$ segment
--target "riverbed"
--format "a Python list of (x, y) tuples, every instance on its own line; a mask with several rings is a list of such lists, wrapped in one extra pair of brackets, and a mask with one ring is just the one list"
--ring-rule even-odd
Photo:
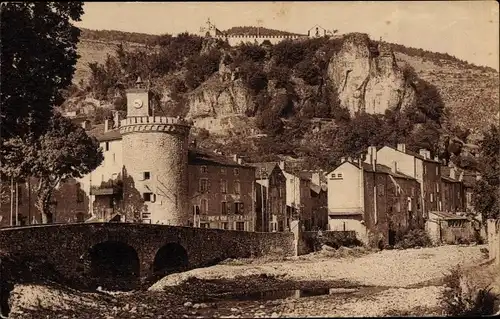
[(167, 276), (156, 283), (147, 291), (135, 291), (123, 293), (103, 292), (85, 293), (55, 285), (17, 285), (12, 294), (11, 318), (174, 318), (305, 317), (316, 316), (331, 317), (346, 316), (439, 315), (439, 298), (443, 290), (441, 279), (447, 274), (448, 270), (458, 265), (466, 266), (482, 262), (485, 256), (479, 250), (485, 246), (441, 246), (429, 248), (372, 252), (346, 252), (342, 257), (325, 253), (318, 253), (292, 258), (245, 260), (226, 261), (222, 264)]

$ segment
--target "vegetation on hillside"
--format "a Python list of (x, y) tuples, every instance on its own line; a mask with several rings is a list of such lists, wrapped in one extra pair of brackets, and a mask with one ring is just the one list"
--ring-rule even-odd
[(280, 36), (295, 35), (299, 35), (299, 34), (278, 30), (261, 27), (249, 26), (237, 26), (221, 32), (224, 34), (231, 35), (254, 35), (259, 34), (262, 36)]

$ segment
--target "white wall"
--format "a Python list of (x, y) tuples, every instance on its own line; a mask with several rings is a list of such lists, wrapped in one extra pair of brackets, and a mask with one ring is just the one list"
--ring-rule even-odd
[(396, 161), (397, 163), (397, 167), (398, 171), (405, 174), (416, 178), (415, 165), (414, 157), (413, 156), (399, 151), (394, 149), (387, 146), (385, 146), (377, 151), (377, 163), (387, 166), (392, 168), (393, 162)]
[[(358, 212), (363, 212), (363, 199), (361, 195), (362, 191), (361, 182), (361, 170), (350, 163), (346, 162), (338, 167), (327, 175), (328, 183), (328, 210), (329, 214), (336, 214)], [(338, 178), (338, 173), (342, 174), (342, 178)], [(334, 174), (336, 178), (332, 178)]]
[(367, 245), (368, 243), (368, 233), (366, 228), (359, 220), (351, 219), (345, 219), (329, 218), (329, 230), (334, 231), (356, 231), (356, 238), (362, 242)]

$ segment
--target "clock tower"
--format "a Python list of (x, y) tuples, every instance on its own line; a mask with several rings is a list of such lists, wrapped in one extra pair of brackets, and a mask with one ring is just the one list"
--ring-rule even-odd
[(142, 81), (139, 76), (136, 82), (136, 88), (126, 90), (127, 100), (127, 117), (136, 117), (151, 116), (152, 114), (150, 106), (150, 92), (144, 86)]

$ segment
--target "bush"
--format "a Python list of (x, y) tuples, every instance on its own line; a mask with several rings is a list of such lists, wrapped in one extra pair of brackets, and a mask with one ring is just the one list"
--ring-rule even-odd
[(425, 230), (421, 229), (411, 229), (402, 236), (396, 244), (394, 248), (401, 249), (399, 248), (405, 249), (419, 247), (427, 247), (432, 246), (432, 242), (429, 236)]
[(445, 290), (441, 298), (441, 303), (443, 310), (443, 315), (447, 316), (462, 317), (492, 315), (495, 313), (495, 304), (499, 297), (491, 292), (491, 288), (487, 287), (479, 287), (466, 276), (460, 267), (457, 267), (450, 272), (452, 273), (445, 278)]
[(311, 59), (307, 59), (297, 64), (295, 69), (296, 71), (296, 75), (301, 78), (309, 85), (318, 85), (320, 82), (321, 75), (321, 71), (317, 65), (313, 63)]

